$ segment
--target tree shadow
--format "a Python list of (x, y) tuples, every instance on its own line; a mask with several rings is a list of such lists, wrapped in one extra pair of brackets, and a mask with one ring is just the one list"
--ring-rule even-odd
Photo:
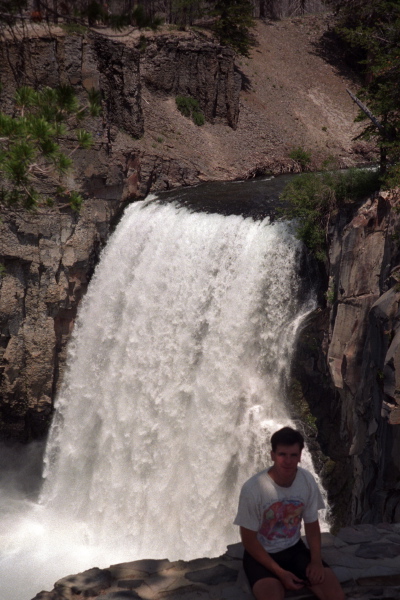
[(241, 78), (242, 83), (241, 86), (241, 90), (248, 92), (251, 91), (252, 87), (251, 79), (240, 69), (235, 64), (235, 72), (239, 74)]
[(330, 28), (323, 33), (321, 37), (317, 41), (312, 43), (314, 49), (313, 53), (335, 68), (338, 75), (355, 81), (356, 83), (361, 84), (362, 73), (358, 64), (362, 57), (355, 51), (343, 42), (334, 30)]

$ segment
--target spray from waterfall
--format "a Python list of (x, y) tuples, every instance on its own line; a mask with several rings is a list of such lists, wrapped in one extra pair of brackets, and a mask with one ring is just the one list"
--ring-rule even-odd
[[(79, 313), (69, 351), (68, 366), (58, 398), (45, 458), (45, 481), (39, 504), (25, 508), (12, 539), (0, 531), (0, 543), (14, 563), (21, 555), (19, 545), (30, 542), (30, 562), (46, 581), (35, 593), (59, 577), (93, 566), (144, 558), (189, 559), (222, 554), (228, 544), (238, 541), (238, 532), (232, 524), (242, 483), (268, 462), (268, 440), (273, 431), (290, 422), (285, 402), (285, 388), (296, 331), (302, 318), (313, 307), (313, 297), (299, 298), (298, 263), (302, 248), (286, 224), (194, 212), (149, 200), (130, 205), (105, 249)], [(43, 574), (43, 563), (50, 555), (59, 561), (61, 573)]]

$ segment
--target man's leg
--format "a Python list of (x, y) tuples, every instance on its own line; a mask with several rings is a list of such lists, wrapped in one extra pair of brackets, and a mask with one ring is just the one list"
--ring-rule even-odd
[(323, 582), (314, 586), (310, 586), (310, 588), (317, 597), (321, 600), (345, 600), (345, 597), (339, 581), (334, 573), (331, 569), (326, 567), (325, 570), (325, 578)]
[(285, 591), (283, 586), (279, 580), (271, 577), (258, 580), (254, 585), (252, 589), (253, 594), (257, 600), (284, 600)]

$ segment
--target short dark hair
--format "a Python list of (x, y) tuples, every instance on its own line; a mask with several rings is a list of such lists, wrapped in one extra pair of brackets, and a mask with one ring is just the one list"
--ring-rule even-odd
[(304, 439), (302, 434), (298, 431), (290, 427), (285, 427), (275, 432), (271, 437), (271, 443), (272, 449), (275, 453), (278, 445), (290, 446), (298, 443), (301, 451), (304, 447)]

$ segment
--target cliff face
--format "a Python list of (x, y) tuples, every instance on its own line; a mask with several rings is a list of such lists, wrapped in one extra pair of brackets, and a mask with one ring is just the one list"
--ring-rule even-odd
[(329, 275), (328, 308), (313, 315), (301, 336), (299, 354), (301, 366), (296, 368), (294, 376), (302, 381), (304, 395), (315, 418), (322, 450), (332, 459), (325, 464), (324, 475), (330, 483), (337, 521), (341, 523), (395, 521), (400, 517), (400, 495), (397, 488), (400, 474), (400, 418), (400, 289), (398, 278), (400, 260), (398, 238), (400, 231), (400, 191), (381, 193), (365, 203), (352, 215), (340, 215), (332, 232)]
[(239, 115), (239, 94), (242, 82), (240, 74), (232, 68), (232, 51), (226, 48), (219, 48), (210, 42), (194, 40), (187, 42), (177, 42), (167, 36), (160, 36), (149, 41), (146, 45), (141, 68), (144, 83), (148, 89), (160, 94), (191, 96), (198, 100), (207, 120), (212, 123), (218, 122), (227, 123), (231, 128), (236, 129)]
[(86, 202), (79, 217), (68, 211), (42, 209), (33, 214), (17, 211), (3, 214), (0, 224), (0, 252), (3, 269), (0, 285), (0, 350), (2, 367), (0, 385), (0, 437), (24, 440), (43, 436), (47, 430), (54, 397), (64, 367), (66, 356), (66, 344), (72, 330), (78, 304), (85, 292), (100, 251), (106, 240), (113, 219), (120, 209), (120, 202), (97, 199), (91, 199)]
[(239, 86), (231, 52), (210, 43), (182, 40), (177, 44), (164, 39), (148, 43), (148, 51), (144, 55), (131, 45), (95, 34), (66, 36), (59, 30), (50, 33), (42, 28), (38, 35), (14, 37), (2, 42), (1, 53), (2, 108), (11, 112), (14, 90), (21, 85), (73, 85), (82, 103), (87, 99), (85, 91), (94, 88), (102, 91), (103, 113), (101, 117), (84, 121), (84, 125), (94, 136), (95, 146), (83, 154), (76, 153), (74, 178), (70, 187), (82, 190), (86, 200), (80, 213), (75, 215), (68, 207), (41, 208), (32, 214), (22, 210), (3, 210), (0, 222), (0, 262), (2, 266), (0, 281), (0, 437), (25, 440), (43, 436), (47, 430), (55, 394), (65, 366), (66, 348), (79, 302), (84, 294), (96, 263), (114, 222), (118, 219), (127, 201), (144, 195), (151, 189), (162, 187), (169, 181), (177, 185), (198, 182), (196, 169), (185, 162), (150, 154), (131, 145), (144, 134), (142, 86), (143, 78), (164, 93), (196, 93), (208, 119), (224, 121), (233, 128), (237, 119)]

